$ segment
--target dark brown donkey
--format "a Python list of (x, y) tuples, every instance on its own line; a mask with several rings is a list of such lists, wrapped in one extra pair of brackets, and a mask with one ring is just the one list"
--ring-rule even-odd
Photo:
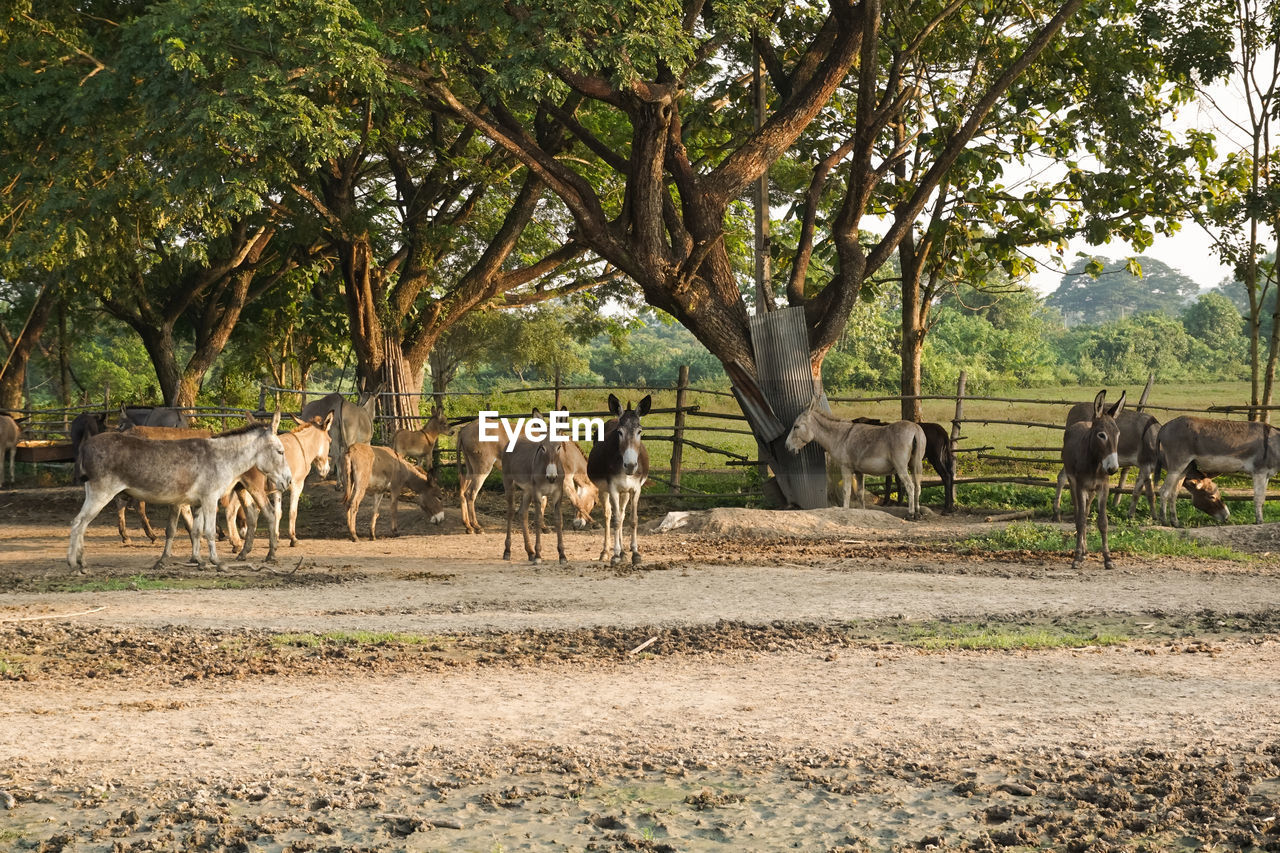
[[(617, 420), (615, 426), (606, 425), (604, 438), (594, 444), (588, 458), (588, 475), (601, 493), (603, 500), (604, 542), (599, 559), (603, 561), (607, 553), (612, 552), (610, 563), (616, 564), (622, 561), (622, 526), (629, 501), (632, 505), (631, 551), (633, 564), (639, 564), (642, 559), (637, 547), (638, 507), (642, 485), (646, 482), (649, 463), (648, 453), (641, 440), (642, 428), (639, 420), (651, 410), (651, 397), (646, 394), (634, 411), (629, 404), (624, 412), (617, 397), (611, 393), (608, 398), (609, 410)], [(613, 542), (610, 546), (611, 531)]]
[(1093, 417), (1091, 421), (1070, 424), (1065, 428), (1062, 454), (1063, 466), (1072, 494), (1075, 513), (1076, 543), (1072, 568), (1082, 568), (1086, 552), (1086, 534), (1090, 502), (1097, 496), (1098, 520), (1104, 566), (1108, 569), (1115, 568), (1109, 552), (1108, 535), (1107, 500), (1110, 475), (1118, 471), (1120, 430), (1115, 418), (1123, 411), (1125, 392), (1109, 409), (1105, 405), (1105, 390), (1098, 392), (1093, 404)]

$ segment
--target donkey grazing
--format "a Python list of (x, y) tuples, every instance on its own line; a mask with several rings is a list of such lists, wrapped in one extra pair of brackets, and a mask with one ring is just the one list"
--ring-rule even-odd
[(347, 400), (342, 395), (335, 392), (326, 395), (303, 406), (299, 416), (305, 422), (317, 417), (323, 418), (328, 413), (334, 414), (330, 429), (330, 456), (340, 486), (344, 485), (345, 467), (342, 463), (348, 447), (358, 444), (371, 442), (373, 433), (373, 416), (376, 409), (377, 393), (372, 393), (358, 405)]
[(1093, 405), (1093, 418), (1088, 422), (1078, 422), (1068, 425), (1064, 433), (1062, 456), (1064, 470), (1072, 492), (1076, 533), (1073, 568), (1081, 569), (1087, 551), (1086, 540), (1089, 506), (1096, 494), (1098, 504), (1098, 522), (1104, 566), (1108, 569), (1115, 568), (1109, 550), (1107, 508), (1109, 477), (1119, 469), (1120, 428), (1116, 420), (1123, 410), (1125, 393), (1109, 409), (1105, 405), (1105, 390), (1098, 392)]
[(344, 456), (344, 501), (347, 506), (346, 518), (351, 541), (360, 541), (356, 529), (356, 517), (360, 506), (369, 488), (374, 492), (373, 512), (370, 524), (370, 539), (376, 541), (376, 525), (380, 512), (381, 501), (386, 493), (390, 492), (392, 535), (398, 535), (397, 507), (401, 492), (406, 487), (418, 494), (418, 502), (426, 518), (438, 525), (444, 517), (443, 492), (435, 480), (434, 472), (423, 471), (388, 448), (361, 443), (350, 446)]
[(651, 408), (651, 396), (646, 395), (633, 411), (629, 401), (625, 411), (616, 395), (609, 394), (608, 409), (617, 421), (606, 424), (604, 437), (594, 444), (588, 458), (588, 476), (603, 495), (604, 542), (599, 559), (603, 561), (607, 553), (612, 552), (611, 563), (616, 564), (622, 561), (622, 529), (628, 504), (632, 504), (631, 546), (632, 564), (639, 564), (642, 558), (638, 550), (638, 508), (642, 486), (647, 480), (649, 461), (648, 452), (641, 440), (642, 432), (640, 418), (648, 414)]
[(433, 468), (432, 455), (439, 436), (452, 434), (443, 408), (433, 403), (432, 415), (420, 429), (402, 429), (395, 432), (392, 441), (392, 447), (396, 453), (407, 458), (416, 459), (423, 468)]
[(0, 488), (4, 483), (4, 463), (7, 455), (10, 481), (15, 480), (15, 470), (16, 452), (20, 431), (17, 420), (8, 414), (0, 414)]
[[(511, 560), (511, 537), (517, 489), (521, 494), (520, 510), (524, 544), (527, 556), (531, 564), (540, 566), (542, 531), (547, 506), (554, 507), (558, 557), (561, 564), (567, 563), (563, 537), (563, 500), (573, 487), (567, 475), (565, 458), (569, 442), (555, 441), (549, 436), (540, 441), (534, 441), (521, 437), (510, 450), (503, 449), (501, 456), (504, 489), (507, 504), (506, 531), (503, 560)], [(529, 531), (529, 511), (531, 503), (537, 506), (536, 528), (534, 542), (531, 547)]]
[(599, 497), (599, 491), (596, 485), (592, 482), (588, 473), (588, 460), (576, 442), (568, 441), (563, 443), (564, 447), (565, 483), (565, 495), (575, 509), (576, 513), (573, 523), (575, 528), (582, 529), (591, 525), (591, 514)]
[(125, 492), (138, 499), (172, 505), (198, 505), (196, 524), (191, 533), (193, 560), (199, 564), (201, 535), (208, 541), (211, 562), (220, 566), (216, 551), (214, 522), (220, 497), (251, 467), (257, 466), (277, 489), (287, 488), (291, 478), (283, 446), (275, 433), (280, 419), (278, 411), (270, 426), (257, 423), (210, 438), (194, 438), (155, 442), (124, 433), (105, 432), (86, 440), (81, 450), (81, 464), (86, 477), (84, 504), (72, 523), (67, 562), (72, 568), (83, 569), (83, 538), (87, 526), (116, 495)]
[(1266, 489), (1270, 478), (1280, 469), (1280, 432), (1268, 424), (1246, 421), (1231, 421), (1190, 416), (1180, 416), (1168, 422), (1159, 430), (1158, 443), (1168, 472), (1160, 493), (1160, 513), (1162, 521), (1179, 527), (1176, 505), (1176, 484), (1192, 464), (1208, 474), (1245, 473), (1252, 475), (1256, 524), (1262, 522)]
[[(1120, 431), (1118, 458), (1121, 469), (1132, 466), (1137, 466), (1137, 475), (1132, 492), (1128, 518), (1133, 520), (1140, 493), (1146, 492), (1153, 522), (1158, 520), (1153, 482), (1158, 478), (1161, 465), (1157, 437), (1161, 427), (1158, 421), (1148, 413), (1124, 410), (1115, 418)], [(1229, 511), (1223, 502), (1217, 485), (1192, 464), (1184, 475), (1183, 486), (1191, 495), (1194, 506), (1221, 523), (1229, 519)], [(1068, 412), (1066, 424), (1090, 422), (1093, 417), (1093, 403), (1076, 403)], [(1054, 521), (1060, 520), (1060, 497), (1067, 478), (1064, 469), (1059, 472), (1053, 504)]]
[(851, 489), (855, 482), (861, 507), (865, 509), (864, 475), (882, 476), (896, 474), (907, 494), (908, 519), (919, 518), (919, 503), (926, 438), (920, 425), (904, 419), (884, 426), (844, 420), (817, 409), (819, 398), (815, 395), (808, 406), (796, 419), (786, 439), (786, 448), (795, 454), (815, 439), (841, 468), (843, 481), (843, 507), (850, 508)]

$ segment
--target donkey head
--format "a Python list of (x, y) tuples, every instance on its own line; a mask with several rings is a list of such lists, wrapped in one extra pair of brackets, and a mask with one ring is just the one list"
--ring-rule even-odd
[(1108, 474), (1115, 473), (1119, 467), (1118, 452), (1120, 433), (1116, 418), (1123, 409), (1126, 393), (1122, 392), (1120, 399), (1110, 407), (1105, 406), (1105, 388), (1095, 397), (1093, 418), (1089, 443), (1096, 458), (1100, 459), (1103, 470)]
[(1222, 498), (1221, 493), (1216, 483), (1207, 475), (1202, 472), (1193, 464), (1188, 470), (1182, 485), (1191, 493), (1193, 506), (1221, 523), (1228, 521), (1230, 517), (1230, 513)]
[(427, 472), (427, 485), (418, 495), (418, 503), (426, 518), (432, 523), (437, 525), (443, 522), (445, 516), (444, 509), (444, 490), (439, 486), (434, 469)]
[(431, 416), (421, 428), (421, 432), (428, 436), (451, 435), (452, 431), (449, 426), (448, 420), (442, 407), (437, 404), (433, 404)]
[(628, 475), (635, 474), (640, 462), (642, 428), (640, 418), (648, 414), (651, 408), (651, 395), (646, 395), (633, 410), (629, 401), (626, 410), (622, 409), (619, 399), (611, 393), (608, 398), (609, 410), (618, 421), (616, 429), (621, 457), (623, 472)]
[(811, 422), (820, 397), (815, 395), (807, 406), (796, 418), (785, 442), (786, 448), (793, 453), (798, 453), (815, 438)]

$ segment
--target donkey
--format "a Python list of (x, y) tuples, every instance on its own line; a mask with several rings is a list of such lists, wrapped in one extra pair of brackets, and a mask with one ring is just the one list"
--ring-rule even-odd
[(607, 553), (612, 553), (610, 563), (616, 564), (622, 561), (622, 529), (628, 504), (632, 504), (631, 549), (632, 564), (639, 564), (642, 558), (638, 550), (638, 507), (642, 488), (647, 479), (649, 464), (648, 452), (641, 440), (642, 430), (640, 420), (651, 410), (651, 396), (646, 395), (633, 410), (629, 401), (625, 411), (616, 395), (610, 394), (608, 398), (608, 410), (617, 421), (606, 424), (603, 438), (594, 444), (588, 458), (588, 475), (603, 496), (604, 541), (599, 559), (603, 561)]
[(588, 471), (588, 459), (575, 441), (563, 442), (564, 448), (565, 484), (565, 495), (575, 510), (574, 527), (580, 529), (588, 527), (591, 523), (591, 515), (599, 496), (599, 490), (590, 477)]
[(200, 564), (200, 536), (208, 542), (211, 563), (220, 566), (216, 550), (214, 521), (220, 497), (251, 467), (258, 466), (275, 488), (285, 489), (292, 478), (283, 446), (276, 432), (280, 415), (278, 411), (270, 425), (256, 423), (212, 437), (156, 442), (117, 432), (102, 433), (85, 441), (80, 459), (86, 476), (84, 504), (72, 523), (67, 561), (73, 569), (84, 569), (83, 544), (85, 528), (116, 495), (125, 492), (139, 499), (171, 505), (198, 505), (197, 522), (191, 533), (193, 560)]
[(120, 429), (125, 429), (131, 426), (138, 426), (180, 428), (188, 426), (187, 419), (182, 415), (181, 410), (173, 407), (127, 406), (121, 406), (121, 416)]
[(373, 417), (376, 409), (377, 393), (371, 393), (358, 406), (336, 392), (326, 395), (303, 406), (299, 417), (305, 421), (331, 413), (335, 414), (330, 429), (331, 440), (330, 457), (337, 473), (338, 485), (344, 487), (345, 466), (341, 463), (348, 448), (356, 444), (371, 442), (373, 433)]
[(418, 429), (402, 429), (395, 432), (392, 441), (392, 447), (399, 455), (416, 460), (425, 468), (433, 468), (432, 455), (439, 436), (452, 434), (442, 406), (433, 404), (431, 417)]
[(1231, 421), (1191, 416), (1179, 416), (1161, 427), (1158, 436), (1158, 444), (1168, 472), (1160, 493), (1160, 513), (1162, 521), (1179, 527), (1176, 505), (1176, 485), (1193, 463), (1207, 474), (1246, 473), (1252, 475), (1256, 524), (1262, 522), (1266, 490), (1270, 479), (1280, 468), (1280, 432), (1268, 424), (1249, 421)]
[(919, 503), (926, 438), (920, 425), (903, 419), (883, 426), (844, 420), (822, 411), (817, 406), (820, 398), (815, 395), (807, 407), (795, 420), (784, 445), (794, 454), (815, 439), (841, 468), (843, 481), (843, 508), (850, 508), (851, 489), (855, 483), (861, 506), (865, 510), (865, 492), (863, 479), (865, 475), (883, 476), (896, 473), (907, 495), (908, 520), (919, 518)]
[[(930, 422), (919, 422), (925, 437), (925, 445), (924, 460), (928, 462), (942, 480), (944, 491), (944, 499), (943, 514), (952, 514), (955, 508), (955, 484), (956, 462), (950, 434), (941, 424)], [(882, 426), (887, 425), (882, 420), (866, 417), (853, 418), (851, 422)], [(899, 502), (902, 500), (902, 489), (900, 481), (898, 487)]]
[[(297, 546), (296, 522), (298, 506), (307, 475), (313, 466), (322, 480), (329, 472), (330, 427), (333, 417), (333, 412), (307, 421), (291, 416), (298, 425), (295, 429), (280, 435), (292, 477), (289, 487), (290, 500), (288, 520), (288, 533), (291, 547)], [(233, 547), (239, 547), (238, 559), (244, 560), (252, 550), (259, 509), (264, 507), (268, 494), (266, 479), (260, 470), (253, 468), (243, 474), (234, 490), (241, 498), (225, 502), (227, 530)], [(274, 561), (282, 516), (282, 492), (272, 490), (270, 494), (271, 503), (268, 514), (269, 549), (267, 560)], [(246, 533), (243, 543), (239, 543), (234, 517), (238, 508), (236, 503), (243, 503), (247, 516)]]
[(107, 412), (82, 412), (73, 419), (69, 428), (69, 433), (74, 461), (73, 474), (73, 483), (80, 483), (82, 476), (78, 457), (80, 447), (85, 439), (107, 430)]
[(376, 527), (382, 499), (386, 493), (390, 492), (392, 536), (398, 535), (397, 507), (401, 492), (406, 487), (418, 494), (418, 502), (426, 518), (438, 525), (444, 518), (443, 490), (438, 485), (432, 472), (422, 470), (388, 448), (361, 443), (350, 446), (344, 455), (344, 501), (347, 506), (346, 519), (351, 541), (360, 541), (356, 529), (356, 518), (360, 505), (369, 489), (374, 492), (373, 513), (370, 524), (370, 539), (376, 541)]
[[(1158, 521), (1153, 482), (1158, 479), (1161, 463), (1157, 443), (1160, 424), (1151, 414), (1124, 409), (1115, 419), (1120, 430), (1118, 456), (1121, 469), (1137, 466), (1137, 476), (1132, 490), (1128, 518), (1134, 518), (1139, 497), (1145, 490), (1148, 499), (1152, 520)], [(1216, 484), (1192, 465), (1187, 469), (1182, 485), (1191, 495), (1194, 506), (1220, 522), (1228, 520), (1229, 514)], [(1066, 424), (1090, 422), (1093, 417), (1093, 404), (1085, 402), (1074, 404), (1067, 414)], [(1055, 521), (1060, 520), (1060, 497), (1067, 478), (1064, 469), (1059, 471), (1053, 503), (1053, 516)]]
[(1107, 508), (1109, 477), (1119, 469), (1120, 428), (1116, 420), (1124, 408), (1125, 393), (1109, 408), (1105, 407), (1105, 388), (1095, 397), (1091, 421), (1068, 424), (1064, 433), (1062, 456), (1064, 470), (1072, 492), (1076, 533), (1073, 569), (1081, 569), (1086, 553), (1086, 534), (1090, 504), (1096, 494), (1098, 507), (1098, 522), (1104, 566), (1108, 569), (1115, 568), (1109, 550)]
[[(145, 426), (135, 425), (132, 421), (124, 420), (119, 427), (119, 431), (141, 438), (151, 440), (168, 440), (212, 437), (213, 432), (207, 429), (161, 426)], [(119, 495), (115, 500), (118, 530), (122, 543), (126, 545), (132, 544), (127, 527), (126, 512), (130, 499), (128, 495)], [(133, 502), (145, 535), (154, 543), (158, 538), (149, 520), (146, 510), (146, 501), (139, 499)], [(168, 529), (161, 559), (166, 559), (169, 555), (173, 531)], [(77, 466), (79, 466), (79, 458), (77, 453)]]
[(15, 471), (16, 451), (19, 439), (20, 429), (17, 420), (8, 414), (0, 414), (0, 487), (4, 486), (4, 463), (7, 455), (10, 481), (15, 480)]
[[(563, 535), (563, 500), (567, 495), (566, 485), (572, 486), (568, 479), (565, 458), (569, 442), (556, 441), (549, 436), (540, 441), (532, 441), (521, 436), (510, 450), (504, 448), (501, 455), (503, 482), (507, 505), (506, 530), (503, 559), (510, 560), (512, 526), (515, 513), (515, 495), (518, 490), (521, 494), (520, 510), (524, 545), (530, 564), (540, 565), (542, 561), (541, 551), (542, 531), (547, 506), (554, 508), (558, 555), (560, 564), (567, 564)], [(529, 543), (529, 509), (531, 504), (537, 505), (536, 529), (533, 546)]]
[[(495, 464), (499, 464), (501, 453), (512, 437), (506, 420), (502, 418), (499, 422), (499, 438), (495, 441), (482, 441), (480, 437), (480, 424), (478, 420), (462, 426), (457, 432), (457, 457), (460, 501), (463, 523), (468, 533), (481, 533), (484, 529), (479, 522), (475, 507), (476, 497)], [(538, 410), (534, 408), (533, 417), (540, 417)]]

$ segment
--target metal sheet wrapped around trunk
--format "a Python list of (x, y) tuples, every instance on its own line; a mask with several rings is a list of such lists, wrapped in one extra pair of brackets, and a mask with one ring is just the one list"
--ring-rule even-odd
[[(798, 454), (793, 454), (785, 448), (785, 439), (795, 418), (806, 408), (816, 391), (810, 366), (808, 338), (803, 307), (798, 306), (765, 313), (758, 313), (750, 318), (750, 329), (758, 376), (758, 387), (749, 387), (749, 377), (738, 371), (732, 371), (736, 394), (755, 430), (761, 442), (761, 458), (769, 463), (787, 500), (803, 509), (827, 507), (826, 455), (816, 442), (809, 445)], [(769, 411), (761, 411), (760, 398), (767, 404)], [(781, 434), (777, 433), (777, 424), (782, 426)]]

